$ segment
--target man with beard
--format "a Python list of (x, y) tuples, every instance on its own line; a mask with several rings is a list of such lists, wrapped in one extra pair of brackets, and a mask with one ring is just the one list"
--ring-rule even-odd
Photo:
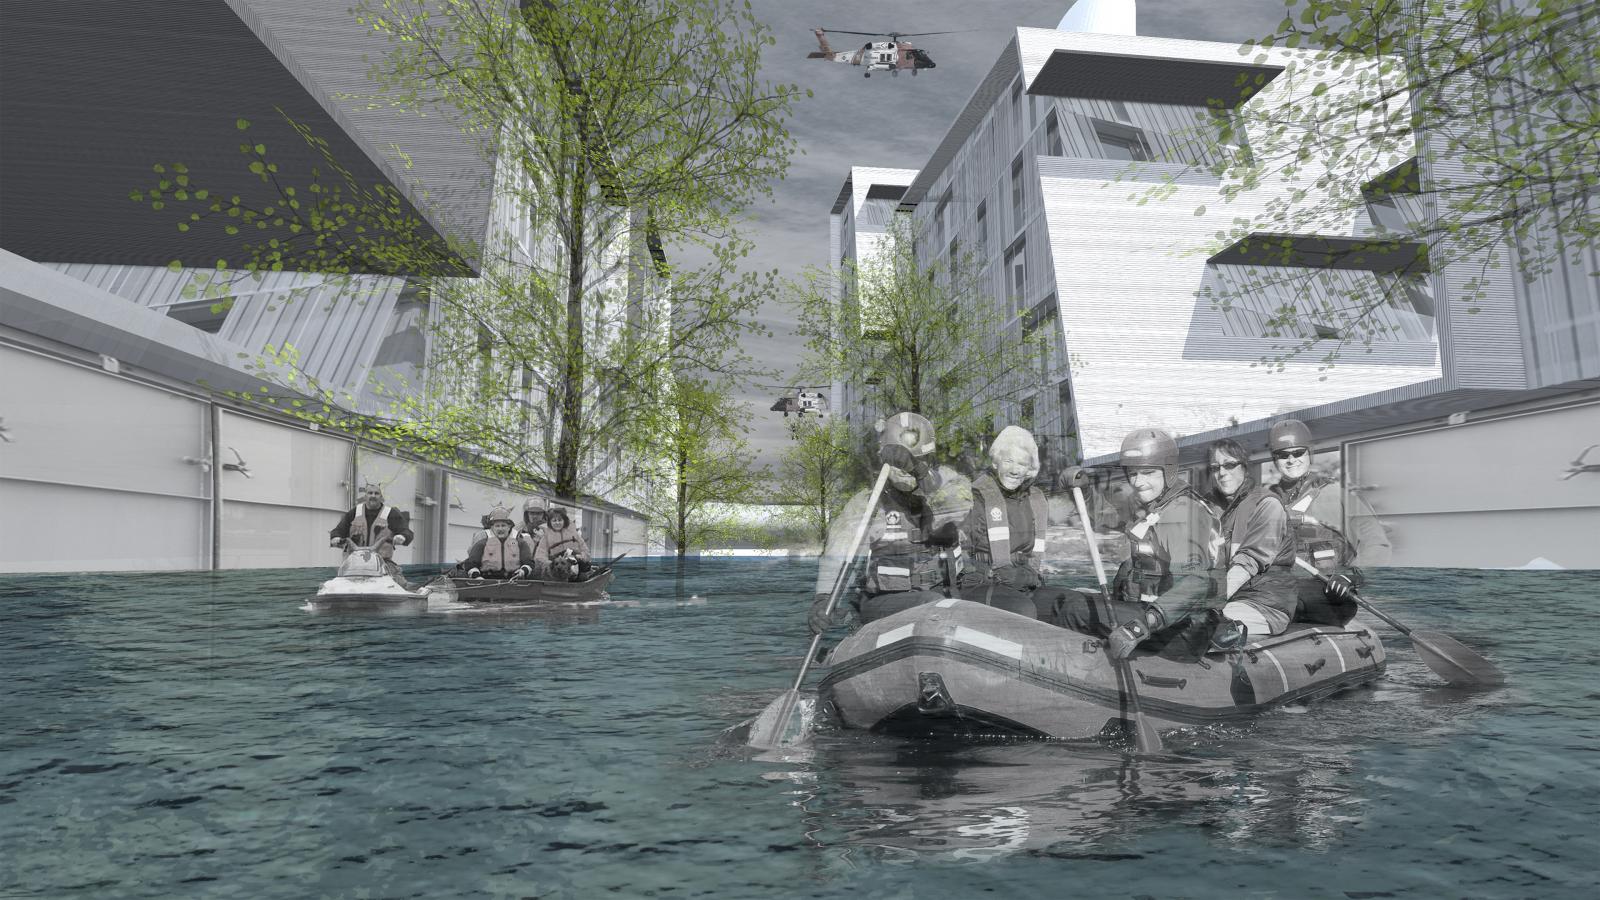
[(1219, 567), (1226, 572), (1224, 616), (1242, 624), (1252, 636), (1283, 634), (1294, 617), (1300, 603), (1297, 598), (1298, 580), (1293, 570), (1294, 540), (1283, 505), (1268, 487), (1259, 486), (1249, 470), (1249, 458), (1239, 443), (1224, 438), (1209, 445), (1207, 469), (1212, 486), (1212, 498), (1220, 513), (1224, 542)]
[[(1174, 439), (1164, 431), (1147, 428), (1132, 432), (1124, 439), (1118, 461), (1132, 490), (1128, 509), (1122, 510), (1120, 529), (1127, 539), (1129, 557), (1119, 567), (1108, 598), (1070, 593), (1057, 603), (1049, 618), (1056, 624), (1109, 640), (1109, 651), (1114, 658), (1125, 659), (1142, 643), (1168, 658), (1190, 660), (1202, 657), (1223, 619), (1218, 609), (1223, 604), (1222, 579), (1215, 566), (1221, 538), (1215, 513), (1187, 483), (1177, 479), (1178, 452)], [(1239, 638), (1231, 627), (1216, 636), (1230, 646)]]
[(825, 614), (835, 581), (851, 561), (853, 548), (849, 546), (863, 517), (871, 516), (864, 539), (868, 550), (866, 566), (853, 605), (862, 624), (951, 595), (950, 571), (959, 565), (959, 523), (971, 505), (971, 483), (950, 468), (930, 463), (936, 446), (933, 423), (917, 413), (902, 412), (884, 421), (879, 431), (879, 460), (889, 469), (885, 487), (876, 507), (868, 511), (869, 491), (856, 493), (836, 518), (821, 560), (808, 625), (817, 634), (836, 623)]
[(989, 449), (990, 466), (973, 481), (974, 502), (962, 528), (972, 563), (959, 582), (962, 598), (1037, 619), (1041, 601), (1047, 609), (1055, 604), (1057, 591), (1039, 592), (1042, 582), (1041, 568), (1046, 548), (1047, 505), (1043, 492), (1034, 482), (1040, 468), (1037, 444), (1030, 431), (1009, 425), (996, 438)]
[(1341, 625), (1351, 620), (1357, 609), (1353, 593), (1364, 583), (1363, 568), (1389, 564), (1392, 548), (1383, 528), (1369, 506), (1355, 494), (1347, 497), (1339, 484), (1325, 476), (1311, 472), (1311, 433), (1301, 421), (1285, 418), (1269, 429), (1268, 445), (1279, 480), (1271, 489), (1285, 507), (1294, 535), (1295, 555), (1316, 567), (1327, 580), (1306, 577), (1299, 580), (1300, 619), (1306, 622)]
[(384, 561), (386, 569), (396, 576), (401, 574), (399, 566), (392, 561), (394, 547), (408, 545), (415, 537), (409, 526), (409, 515), (397, 509), (385, 505), (382, 486), (368, 482), (362, 488), (363, 501), (345, 513), (330, 533), (330, 545), (337, 548), (354, 547), (372, 547)]

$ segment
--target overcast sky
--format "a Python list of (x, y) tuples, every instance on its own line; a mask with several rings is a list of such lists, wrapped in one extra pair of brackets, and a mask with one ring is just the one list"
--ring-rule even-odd
[[(829, 209), (851, 165), (921, 168), (1018, 26), (1055, 28), (1070, 0), (751, 0), (756, 15), (772, 29), (777, 44), (768, 49), (763, 65), (767, 79), (810, 87), (815, 96), (799, 101), (789, 127), (803, 153), (794, 158), (786, 179), (774, 186), (774, 203), (753, 209), (750, 233), (756, 244), (750, 267), (795, 277), (808, 266), (826, 265)], [(1285, 15), (1282, 0), (1138, 0), (1138, 30), (1141, 35), (1237, 43), (1269, 33)], [(763, 463), (776, 464), (788, 442), (782, 415), (768, 408), (790, 386), (801, 349), (793, 333), (794, 317), (785, 306), (768, 302), (762, 319), (775, 336), (746, 346), (753, 356), (783, 370), (776, 382), (744, 384), (739, 397), (750, 405), (754, 423), (749, 437)], [(938, 64), (916, 76), (862, 78), (862, 69), (804, 57), (817, 48), (811, 29), (818, 27), (855, 31), (892, 30), (903, 32), (961, 31), (965, 33), (910, 39)], [(841, 36), (830, 41), (835, 50), (858, 47), (869, 38)]]

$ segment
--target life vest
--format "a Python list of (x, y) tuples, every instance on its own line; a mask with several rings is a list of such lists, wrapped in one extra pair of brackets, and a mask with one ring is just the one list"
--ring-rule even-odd
[(1348, 565), (1354, 554), (1352, 548), (1338, 527), (1320, 521), (1308, 512), (1325, 488), (1334, 485), (1330, 480), (1307, 484), (1297, 498), (1291, 501), (1286, 494), (1280, 494), (1294, 532), (1294, 548), (1296, 556), (1309, 562), (1324, 574), (1331, 574)]
[(387, 524), (393, 508), (386, 505), (379, 510), (372, 523), (373, 531), (369, 537), (364, 504), (358, 504), (354, 510), (349, 532), (349, 540), (357, 547), (373, 547), (391, 534)]
[[(1172, 587), (1170, 549), (1162, 545), (1154, 528), (1161, 522), (1164, 513), (1179, 499), (1185, 496), (1205, 514), (1215, 517), (1211, 507), (1185, 483), (1177, 488), (1161, 497), (1143, 516), (1124, 527), (1123, 532), (1128, 544), (1129, 557), (1119, 568), (1116, 576), (1115, 595), (1117, 599), (1153, 603)], [(1208, 549), (1213, 559), (1222, 552), (1221, 535), (1216, 535)]]
[[(1220, 514), (1226, 528), (1222, 553), (1217, 561), (1218, 568), (1225, 570), (1229, 567), (1242, 546), (1239, 532), (1243, 531), (1248, 522), (1248, 514), (1232, 515), (1234, 510), (1252, 510), (1267, 497), (1278, 499), (1270, 488), (1254, 485), (1235, 500), (1225, 505)], [(1274, 568), (1293, 569), (1293, 545), (1280, 547), (1277, 558), (1269, 564)]]
[(991, 472), (985, 472), (973, 482), (974, 497), (983, 509), (990, 552), (987, 559), (973, 558), (980, 570), (987, 574), (995, 568), (1010, 566), (1029, 568), (1038, 573), (1043, 561), (1046, 547), (1047, 505), (1043, 492), (1035, 485), (1029, 485), (1028, 496), (1033, 528), (1032, 546), (1029, 552), (1014, 551), (1008, 512), (1008, 503), (1002, 488)]
[(560, 555), (569, 545), (576, 545), (581, 540), (581, 536), (576, 528), (570, 526), (558, 531), (545, 526), (543, 534), (546, 559), (553, 559)]
[(513, 530), (502, 540), (489, 533), (483, 549), (480, 568), (485, 571), (513, 572), (522, 565), (520, 536)]
[(867, 570), (863, 580), (864, 591), (873, 595), (885, 593), (928, 589), (946, 582), (944, 561), (948, 557), (959, 557), (959, 548), (936, 548), (925, 544), (931, 529), (932, 512), (927, 508), (911, 510), (893, 494), (886, 492), (875, 515), (883, 531), (869, 543)]

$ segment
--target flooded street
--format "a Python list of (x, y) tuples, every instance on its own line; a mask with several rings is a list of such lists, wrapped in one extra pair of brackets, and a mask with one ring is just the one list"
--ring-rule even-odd
[(1208, 897), (1589, 897), (1595, 889), (1600, 809), (1600, 640), (1585, 616), (1600, 588), (1597, 573), (1390, 571), (1368, 593), (1399, 621), (1451, 634), (1504, 669), (1509, 685), (1485, 692), (1446, 688), (1393, 629), (1367, 618), (1389, 647), (1389, 671), (1373, 686), (1229, 728), (1172, 734), (1164, 756), (1137, 759), (1118, 747), (1030, 741), (936, 744), (825, 732), (812, 749), (756, 758), (718, 743), (719, 732), (758, 711), (788, 684), (803, 652), (814, 561), (728, 559), (693, 563), (681, 580), (663, 563), (622, 562), (609, 607), (515, 616), (327, 616), (300, 609), (327, 570), (0, 578), (5, 617), (0, 750), (0, 897), (853, 896), (934, 898), (984, 895)]

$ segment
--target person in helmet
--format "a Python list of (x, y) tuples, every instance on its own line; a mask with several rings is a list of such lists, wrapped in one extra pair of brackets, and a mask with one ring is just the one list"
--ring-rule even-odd
[(989, 449), (990, 467), (973, 480), (974, 501), (962, 528), (971, 563), (960, 579), (961, 597), (1035, 619), (1039, 613), (1038, 602), (1053, 603), (1054, 592), (1038, 593), (1043, 583), (1041, 569), (1046, 548), (1047, 502), (1042, 490), (1034, 483), (1041, 466), (1037, 442), (1028, 430), (1010, 425), (1001, 431)]
[(552, 506), (549, 510), (547, 520), (539, 531), (534, 550), (536, 572), (541, 576), (557, 580), (583, 580), (592, 569), (590, 550), (567, 510), (561, 506)]
[(1052, 622), (1080, 632), (1107, 638), (1109, 651), (1114, 658), (1125, 658), (1146, 641), (1161, 655), (1176, 659), (1197, 659), (1205, 653), (1214, 634), (1230, 645), (1243, 640), (1235, 625), (1224, 621), (1218, 608), (1224, 604), (1215, 560), (1221, 541), (1216, 514), (1194, 489), (1177, 477), (1178, 450), (1172, 437), (1162, 430), (1147, 428), (1132, 431), (1122, 443), (1119, 463), (1131, 490), (1127, 509), (1119, 510), (1129, 558), (1122, 562), (1111, 585), (1111, 598), (1067, 594), (1051, 612)]
[(368, 481), (361, 488), (361, 502), (343, 515), (330, 534), (330, 546), (347, 550), (354, 547), (373, 547), (393, 575), (400, 575), (399, 567), (392, 559), (395, 546), (406, 546), (414, 540), (414, 533), (409, 527), (409, 514), (386, 505), (382, 486)]
[(531, 540), (536, 540), (547, 520), (548, 515), (543, 502), (540, 498), (529, 498), (523, 503), (521, 531)]
[(1312, 435), (1305, 424), (1296, 419), (1285, 419), (1271, 425), (1267, 442), (1279, 480), (1271, 489), (1285, 507), (1294, 535), (1295, 555), (1314, 566), (1326, 576), (1326, 581), (1305, 576), (1299, 581), (1300, 620), (1323, 624), (1343, 624), (1353, 618), (1357, 608), (1353, 593), (1364, 582), (1363, 569), (1390, 564), (1391, 546), (1383, 527), (1369, 506), (1359, 496), (1345, 494), (1340, 485), (1322, 474), (1312, 472)]
[[(864, 542), (867, 558), (862, 576), (851, 603), (863, 625), (906, 609), (953, 596), (952, 574), (960, 565), (959, 525), (971, 504), (970, 482), (952, 469), (932, 462), (936, 441), (933, 423), (917, 413), (901, 412), (880, 423), (878, 460), (888, 468), (888, 477), (877, 506), (868, 511), (869, 489), (855, 494), (836, 518), (821, 558), (808, 625), (818, 634), (834, 623), (824, 614), (836, 579), (851, 560), (851, 543), (862, 519), (871, 515)], [(835, 606), (835, 616), (842, 615), (843, 602)]]
[(1298, 578), (1294, 571), (1294, 540), (1283, 505), (1267, 487), (1258, 485), (1250, 471), (1248, 455), (1237, 441), (1224, 439), (1213, 442), (1207, 451), (1210, 498), (1220, 513), (1223, 542), (1219, 566), (1225, 573), (1225, 597), (1224, 616), (1246, 626), (1250, 635), (1280, 634), (1286, 631), (1298, 608)]
[(533, 574), (534, 548), (524, 535), (517, 532), (509, 510), (504, 507), (494, 507), (487, 516), (489, 523), (489, 530), (477, 538), (460, 564), (460, 568), (471, 578), (485, 577), (499, 579), (519, 577), (526, 578)]

